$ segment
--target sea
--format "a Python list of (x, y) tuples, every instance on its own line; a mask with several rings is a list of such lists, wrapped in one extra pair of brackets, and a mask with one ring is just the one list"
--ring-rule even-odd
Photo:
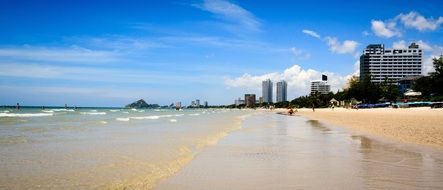
[(443, 189), (443, 151), (439, 148), (434, 148), (400, 142), (354, 131), (297, 115), (289, 116), (275, 113), (284, 111), (259, 110), (245, 109), (184, 109), (179, 111), (171, 109), (105, 109), (101, 108), (59, 109), (24, 108), (18, 111), (13, 109), (0, 109), (0, 189), (156, 189), (160, 190), (195, 189), (246, 189), (251, 190), (288, 189)]
[(252, 114), (252, 110), (206, 109), (186, 109), (180, 110), (162, 109), (59, 109), (24, 108), (20, 110), (8, 109), (0, 109), (0, 189), (150, 189), (161, 180), (170, 177), (187, 164), (202, 150), (217, 143), (221, 139), (234, 131), (240, 129), (242, 120)]

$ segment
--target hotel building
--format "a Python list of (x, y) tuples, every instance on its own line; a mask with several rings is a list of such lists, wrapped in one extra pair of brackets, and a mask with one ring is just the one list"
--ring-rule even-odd
[(328, 94), (330, 91), (330, 85), (327, 84), (327, 81), (312, 81), (311, 84), (311, 94), (315, 94), (313, 93), (317, 92), (321, 94)]
[(326, 75), (322, 75), (322, 80), (315, 81), (311, 81), (311, 94), (313, 94), (317, 92), (321, 94), (328, 94), (330, 91), (330, 86), (327, 82), (327, 77)]
[(393, 83), (397, 83), (401, 79), (407, 77), (412, 77), (421, 75), (422, 71), (423, 52), (416, 43), (412, 43), (408, 48), (404, 49), (385, 49), (384, 44), (371, 44), (367, 46), (363, 53), (360, 57), (360, 80), (363, 80), (364, 76), (371, 75), (371, 81), (375, 83), (380, 83), (387, 79)]

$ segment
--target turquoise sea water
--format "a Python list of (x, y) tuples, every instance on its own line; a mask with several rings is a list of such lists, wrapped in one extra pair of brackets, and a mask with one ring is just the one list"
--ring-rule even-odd
[(119, 109), (25, 109), (18, 111), (11, 109), (2, 109), (0, 113), (0, 157), (1, 165), (0, 188), (15, 189), (56, 188), (81, 189), (145, 188), (149, 188), (162, 179), (169, 177), (189, 162), (201, 150), (216, 143), (220, 139), (232, 131), (239, 129), (244, 116), (248, 115), (252, 111), (206, 109), (184, 110), (179, 111), (159, 109), (155, 110)]

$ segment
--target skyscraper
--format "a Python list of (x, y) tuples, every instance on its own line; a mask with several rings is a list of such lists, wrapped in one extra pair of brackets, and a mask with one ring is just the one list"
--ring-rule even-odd
[(277, 82), (277, 92), (276, 94), (277, 102), (280, 102), (287, 101), (287, 82), (283, 80), (279, 82)]
[(273, 95), (272, 97), (273, 91), (273, 84), (271, 80), (269, 79), (268, 79), (262, 82), (262, 92), (263, 102), (266, 103), (272, 103), (273, 101)]
[(371, 44), (367, 46), (363, 53), (360, 57), (360, 81), (366, 76), (371, 75), (371, 81), (375, 83), (379, 83), (383, 82), (386, 78), (392, 81), (392, 83), (396, 83), (400, 79), (407, 77), (417, 76), (421, 75), (422, 69), (422, 57), (423, 53), (417, 44), (413, 43), (406, 49), (385, 49), (383, 44)]

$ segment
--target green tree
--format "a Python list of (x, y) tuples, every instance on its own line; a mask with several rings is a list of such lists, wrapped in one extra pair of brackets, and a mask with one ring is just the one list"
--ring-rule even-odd
[(414, 91), (416, 91), (421, 92), (424, 98), (429, 99), (433, 101), (442, 101), (443, 99), (443, 56), (438, 57), (440, 58), (434, 58), (433, 60), (433, 64), (435, 71), (431, 72), (429, 76), (425, 76), (418, 79), (414, 82), (413, 87)]
[(395, 81), (391, 80), (390, 80), (387, 78), (385, 78), (384, 82), (380, 84), (380, 86), (381, 96), (391, 102), (396, 102), (397, 98), (400, 96), (400, 92), (397, 86), (396, 84), (395, 86)]

